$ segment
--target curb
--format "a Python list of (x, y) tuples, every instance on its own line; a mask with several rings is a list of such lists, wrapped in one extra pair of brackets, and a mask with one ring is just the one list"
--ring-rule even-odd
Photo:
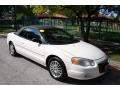
[(0, 34), (0, 38), (6, 38), (7, 36), (7, 34)]
[(109, 65), (113, 67), (118, 70), (120, 70), (120, 62), (111, 60), (110, 61)]

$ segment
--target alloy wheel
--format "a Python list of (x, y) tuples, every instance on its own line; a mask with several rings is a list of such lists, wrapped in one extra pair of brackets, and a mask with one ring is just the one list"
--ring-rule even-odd
[(62, 67), (58, 61), (55, 60), (50, 62), (50, 68), (49, 66), (51, 74), (53, 75), (53, 77), (57, 78), (61, 77), (62, 73), (63, 75)]

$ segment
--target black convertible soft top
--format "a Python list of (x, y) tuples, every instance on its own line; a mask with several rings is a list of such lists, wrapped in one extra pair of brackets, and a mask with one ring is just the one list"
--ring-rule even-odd
[(35, 25), (32, 25), (28, 26), (24, 26), (20, 28), (21, 29), (16, 32), (15, 33), (15, 34), (19, 34), (24, 28), (33, 28), (37, 30), (44, 29), (61, 29), (63, 28), (59, 28), (54, 26), (45, 26)]
[(43, 29), (53, 29), (51, 28), (56, 29), (54, 28), (58, 29), (62, 29), (63, 28), (59, 28), (54, 26), (45, 26), (35, 25), (32, 25), (28, 26), (24, 26), (23, 28), (27, 27), (25, 28), (29, 27), (30, 28)]

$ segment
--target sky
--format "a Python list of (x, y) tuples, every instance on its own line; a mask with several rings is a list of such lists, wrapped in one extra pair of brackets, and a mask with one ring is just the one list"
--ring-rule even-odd
[(104, 9), (100, 9), (100, 11), (99, 12), (104, 15), (115, 17), (117, 17), (117, 13), (114, 11), (109, 12), (109, 11)]

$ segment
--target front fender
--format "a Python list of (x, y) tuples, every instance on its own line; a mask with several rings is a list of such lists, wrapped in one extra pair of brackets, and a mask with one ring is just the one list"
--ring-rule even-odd
[(47, 58), (51, 55), (57, 56), (58, 57), (65, 63), (71, 63), (71, 61), (72, 55), (71, 55), (68, 53), (55, 47), (53, 46), (55, 45), (47, 45), (45, 50), (46, 54), (45, 52), (46, 56), (45, 60), (47, 60)]

